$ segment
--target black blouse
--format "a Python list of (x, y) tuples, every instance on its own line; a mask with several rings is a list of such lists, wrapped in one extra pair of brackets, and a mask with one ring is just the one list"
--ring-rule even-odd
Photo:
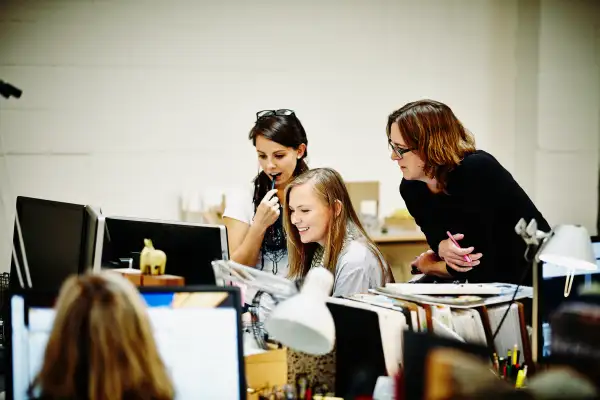
[(434, 252), (438, 253), (439, 242), (448, 238), (446, 232), (464, 234), (464, 239), (458, 242), (461, 247), (475, 247), (474, 253), (482, 253), (480, 264), (468, 272), (462, 273), (447, 267), (448, 272), (458, 280), (473, 282), (496, 282), (519, 283), (523, 277), (523, 285), (532, 285), (531, 271), (524, 257), (526, 246), (522, 238), (515, 233), (515, 226), (522, 217), (528, 222), (533, 218), (537, 220), (539, 230), (550, 231), (550, 226), (525, 192), (506, 169), (491, 155), (484, 151), (479, 150), (465, 156), (461, 164), (449, 173), (446, 193), (433, 194), (424, 182), (403, 180), (400, 185), (400, 192), (410, 213), (425, 235), (429, 245)]

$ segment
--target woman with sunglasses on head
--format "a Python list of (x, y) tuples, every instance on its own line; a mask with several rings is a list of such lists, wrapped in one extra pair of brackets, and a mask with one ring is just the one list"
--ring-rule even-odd
[(393, 281), (393, 275), (382, 255), (374, 243), (368, 236), (359, 220), (353, 207), (343, 179), (335, 170), (328, 168), (317, 168), (304, 173), (289, 183), (285, 190), (284, 224), (288, 235), (288, 249), (290, 257), (290, 278), (302, 280), (311, 268), (318, 266), (324, 267), (334, 274), (333, 296), (339, 296), (366, 293), (369, 289), (379, 287)]
[(507, 170), (489, 153), (476, 149), (474, 137), (469, 133), (447, 105), (433, 100), (421, 100), (406, 104), (388, 117), (387, 134), (389, 144), (392, 148), (392, 160), (398, 163), (403, 175), (399, 190), (408, 210), (425, 235), (430, 248), (413, 262), (413, 273), (422, 273), (428, 276), (428, 280), (456, 280), (474, 282), (501, 282), (531, 285), (532, 275), (525, 257), (526, 244), (515, 232), (515, 226), (522, 217), (528, 222), (535, 217), (539, 230), (550, 231), (549, 225), (532, 201)]
[(291, 179), (308, 169), (305, 159), (307, 155), (307, 139), (305, 131), (294, 111), (286, 109), (266, 110), (258, 112), (255, 124), (249, 133), (249, 137), (256, 149), (261, 172), (254, 178), (252, 187), (236, 195), (227, 197), (223, 219), (228, 231), (228, 240), (231, 260), (244, 265), (252, 266), (275, 275), (286, 277), (288, 272), (288, 262), (285, 232), (282, 225), (281, 207), (284, 188)]

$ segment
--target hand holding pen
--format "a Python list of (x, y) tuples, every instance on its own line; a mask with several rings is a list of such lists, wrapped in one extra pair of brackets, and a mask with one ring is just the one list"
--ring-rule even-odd
[(268, 191), (258, 206), (253, 220), (253, 225), (258, 225), (264, 231), (275, 222), (278, 218), (280, 214), (279, 201), (276, 195), (278, 189), (273, 189)]
[(270, 177), (272, 181), (270, 189), (263, 198), (257, 208), (253, 221), (253, 225), (256, 225), (261, 228), (264, 232), (276, 222), (280, 215), (280, 207), (279, 200), (276, 194), (279, 189), (275, 189), (276, 179), (279, 174), (275, 174)]
[(474, 267), (480, 264), (479, 258), (483, 257), (481, 253), (473, 253), (475, 247), (461, 248), (457, 241), (463, 239), (464, 235), (459, 233), (454, 235), (447, 231), (448, 239), (442, 240), (439, 245), (438, 250), (438, 254), (446, 263), (449, 267), (459, 272), (465, 272), (469, 271)]

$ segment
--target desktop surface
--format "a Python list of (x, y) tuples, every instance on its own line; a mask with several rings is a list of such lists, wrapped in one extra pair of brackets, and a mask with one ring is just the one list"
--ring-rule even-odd
[[(240, 296), (237, 288), (217, 288), (188, 287), (184, 288), (141, 288), (141, 293), (148, 307), (148, 312), (159, 352), (173, 381), (176, 393), (175, 400), (198, 399), (245, 399), (245, 383), (240, 314)], [(52, 328), (55, 313), (52, 306), (57, 294), (24, 293), (12, 295), (12, 350), (10, 355), (13, 380), (9, 384), (14, 399), (27, 399), (26, 391), (42, 364), (45, 346)]]

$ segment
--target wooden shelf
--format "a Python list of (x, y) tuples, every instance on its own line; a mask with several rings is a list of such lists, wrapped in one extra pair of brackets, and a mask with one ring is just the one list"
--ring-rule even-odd
[(369, 235), (375, 243), (415, 243), (419, 243), (426, 242), (425, 235), (421, 231), (411, 230), (395, 230), (391, 229), (387, 233), (375, 232), (369, 232)]

